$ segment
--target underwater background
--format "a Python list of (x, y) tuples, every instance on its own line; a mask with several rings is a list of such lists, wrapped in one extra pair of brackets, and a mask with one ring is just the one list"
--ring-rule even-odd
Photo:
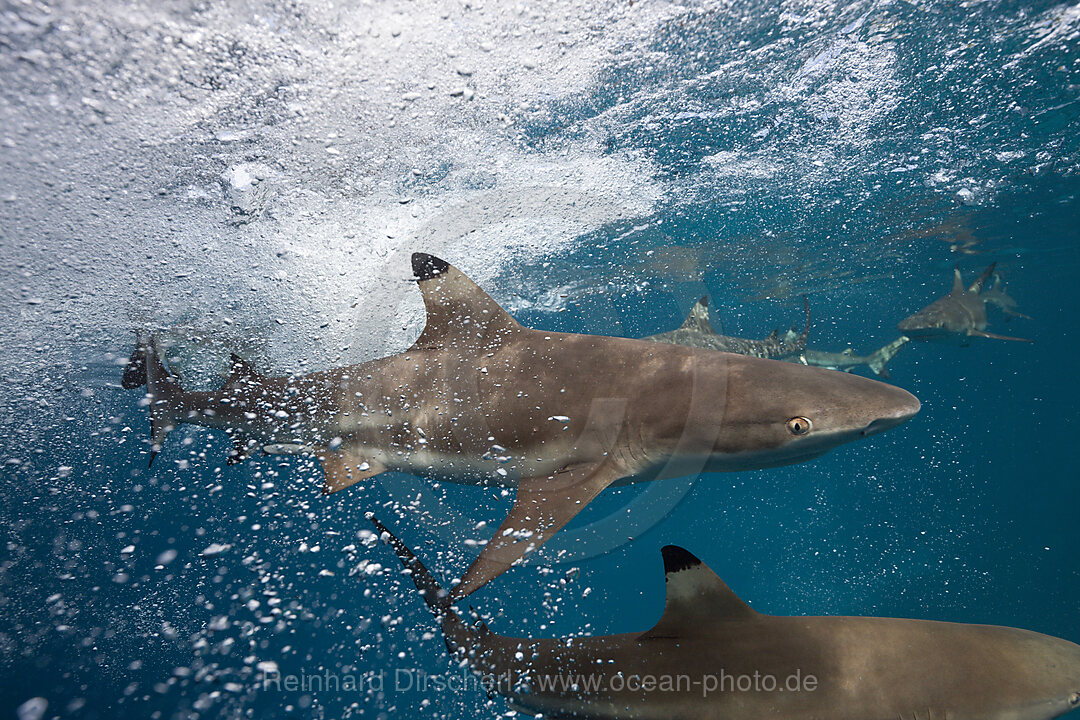
[[(645, 630), (660, 616), (664, 589), (659, 547), (676, 542), (699, 556), (760, 612), (894, 616), (1012, 625), (1080, 642), (1078, 291), (1080, 252), (1080, 5), (1039, 2), (477, 2), (12, 2), (0, 5), (0, 533), (0, 715), (34, 718), (357, 717), (500, 717), (508, 707), (478, 690), (417, 690), (418, 677), (455, 674), (437, 627), (387, 548), (374, 542), (363, 513), (375, 511), (447, 582), (474, 556), (478, 522), (499, 522), (511, 502), (496, 489), (441, 485), (393, 474), (323, 497), (320, 469), (302, 458), (262, 457), (230, 468), (226, 436), (184, 425), (148, 471), (148, 419), (141, 392), (121, 390), (118, 378), (138, 327), (165, 333), (188, 387), (213, 387), (233, 350), (275, 375), (338, 366), (404, 350), (420, 331), (424, 311), (407, 263), (413, 250), (432, 252), (462, 268), (526, 326), (636, 338), (676, 328), (698, 297), (709, 294), (714, 325), (749, 338), (802, 323), (802, 295), (812, 306), (811, 348), (868, 353), (896, 337), (896, 322), (948, 291), (955, 264), (969, 281), (993, 261), (1026, 320), (991, 310), (989, 331), (1034, 339), (1032, 344), (974, 338), (968, 346), (909, 342), (890, 365), (891, 381), (918, 395), (924, 409), (905, 426), (798, 466), (609, 489), (546, 548), (469, 599), (498, 634), (554, 637)], [(387, 674), (382, 688), (290, 692), (262, 686), (259, 673), (274, 666), (283, 674)]]

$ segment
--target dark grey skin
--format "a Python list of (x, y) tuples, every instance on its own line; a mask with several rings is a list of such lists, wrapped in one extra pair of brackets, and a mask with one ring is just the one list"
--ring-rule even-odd
[(897, 426), (919, 411), (919, 400), (904, 390), (856, 376), (732, 354), (619, 338), (538, 331), (523, 327), (457, 269), (433, 256), (416, 253), (412, 262), (429, 318), (417, 343), (403, 353), (353, 366), (288, 377), (265, 377), (237, 357), (224, 388), (211, 392), (186, 392), (166, 367), (153, 338), (143, 338), (144, 378), (133, 368), (128, 385), (145, 378), (151, 403), (152, 453), (159, 450), (169, 430), (182, 422), (226, 430), (235, 441), (234, 462), (256, 451), (314, 455), (322, 465), (327, 493), (392, 469), (455, 482), (516, 486), (516, 503), (453, 592), (462, 598), (503, 572), (554, 534), (609, 485), (713, 471), (751, 470), (807, 461), (841, 444)]
[(463, 618), (433, 577), (409, 549), (374, 519), (382, 537), (391, 544), (425, 601), (440, 622), (450, 656), (490, 681), (487, 688), (506, 697), (511, 706), (529, 715), (542, 713), (547, 718), (650, 718), (658, 720), (810, 720), (1048, 720), (1080, 707), (1080, 646), (1064, 640), (1014, 628), (916, 620), (861, 617), (788, 617), (763, 615), (750, 608), (695, 556), (675, 545), (663, 548), (667, 590), (666, 607), (658, 623), (648, 631), (604, 636), (549, 639), (515, 638), (495, 634), (480, 620)]
[[(985, 283), (993, 273), (995, 265), (991, 264), (970, 287), (965, 288), (959, 269), (954, 269), (954, 282), (951, 292), (900, 322), (897, 329), (912, 340), (948, 341), (966, 344), (972, 336), (996, 339), (1030, 342), (1026, 339), (999, 335), (987, 332), (986, 295), (980, 294)], [(992, 294), (992, 298), (997, 302), (997, 296)]]
[(756, 340), (719, 334), (713, 328), (710, 321), (707, 297), (702, 297), (694, 306), (682, 326), (675, 330), (642, 338), (648, 341), (709, 349), (762, 358), (780, 358), (801, 352), (805, 349), (810, 326), (810, 315), (808, 303), (804, 297), (806, 320), (803, 331), (799, 335), (793, 330), (780, 335), (776, 330), (763, 340)]

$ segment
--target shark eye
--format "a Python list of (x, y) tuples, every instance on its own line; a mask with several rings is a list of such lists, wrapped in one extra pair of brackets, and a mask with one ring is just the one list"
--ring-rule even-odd
[(807, 434), (811, 428), (811, 422), (807, 417), (797, 416), (787, 420), (786, 426), (789, 432), (793, 435), (799, 436)]
[(1074, 693), (1069, 696), (1069, 705), (1074, 706), (1080, 705), (1080, 693)]

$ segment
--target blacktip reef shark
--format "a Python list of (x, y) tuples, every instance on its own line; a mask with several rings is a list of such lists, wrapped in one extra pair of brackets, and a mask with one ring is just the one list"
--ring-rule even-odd
[[(898, 325), (900, 332), (914, 340), (947, 340), (958, 341), (965, 344), (972, 336), (996, 339), (1031, 342), (1027, 339), (987, 333), (986, 297), (980, 293), (985, 283), (995, 271), (996, 263), (989, 266), (975, 281), (971, 286), (965, 288), (959, 268), (954, 268), (953, 286), (950, 293), (903, 320)], [(991, 295), (994, 302), (998, 302), (997, 295)]]
[(458, 598), (473, 592), (545, 542), (609, 485), (713, 471), (740, 471), (798, 463), (817, 457), (839, 445), (898, 426), (919, 411), (919, 400), (902, 389), (852, 375), (740, 355), (619, 338), (541, 331), (523, 327), (459, 270), (433, 255), (414, 253), (411, 264), (427, 310), (427, 323), (417, 341), (402, 353), (356, 365), (301, 375), (269, 378), (235, 355), (224, 388), (210, 392), (186, 391), (166, 367), (155, 337), (143, 336), (133, 356), (128, 386), (146, 380), (151, 420), (151, 462), (171, 429), (184, 422), (226, 430), (234, 440), (234, 462), (256, 451), (312, 455), (319, 460), (325, 476), (324, 492), (334, 492), (391, 469), (456, 482), (516, 487), (516, 499), (508, 515), (453, 591)]
[(1017, 301), (1008, 295), (1001, 276), (995, 273), (993, 276), (994, 280), (993, 286), (989, 289), (984, 290), (979, 294), (985, 303), (992, 304), (996, 306), (1005, 314), (1011, 317), (1016, 317), (1031, 320), (1031, 317), (1017, 311)]
[(516, 711), (548, 718), (637, 718), (693, 720), (814, 720), (1048, 720), (1080, 707), (1080, 646), (1058, 638), (1007, 627), (893, 618), (774, 616), (757, 613), (696, 557), (677, 545), (662, 548), (667, 594), (663, 615), (650, 630), (606, 636), (539, 639), (501, 636), (476, 617), (464, 617), (418, 558), (374, 518), (382, 539), (390, 543), (430, 610), (437, 616), (451, 657), (485, 679), (484, 689), (504, 695)]
[(707, 297), (702, 297), (694, 306), (681, 326), (675, 330), (646, 337), (644, 340), (661, 343), (675, 344), (722, 351), (763, 358), (779, 358), (801, 352), (805, 348), (810, 326), (810, 314), (808, 301), (803, 297), (806, 318), (804, 328), (801, 334), (791, 330), (782, 335), (776, 330), (763, 340), (750, 339), (724, 335), (715, 331), (710, 321)]
[(781, 337), (776, 330), (765, 340), (752, 340), (728, 336), (716, 333), (711, 323), (707, 297), (702, 297), (695, 305), (682, 325), (676, 330), (643, 338), (650, 341), (685, 345), (693, 347), (720, 350), (759, 357), (778, 358), (805, 365), (850, 372), (857, 367), (866, 365), (878, 376), (888, 378), (887, 364), (909, 339), (903, 336), (866, 356), (857, 355), (850, 348), (838, 353), (815, 350), (806, 347), (810, 324), (809, 305), (805, 298), (806, 323), (801, 335), (790, 330)]
[(860, 366), (866, 366), (877, 375), (884, 378), (889, 378), (887, 364), (910, 339), (905, 336), (901, 336), (868, 355), (858, 355), (851, 347), (839, 352), (833, 352), (821, 351), (808, 348), (798, 354), (784, 358), (789, 361), (814, 366), (849, 372)]

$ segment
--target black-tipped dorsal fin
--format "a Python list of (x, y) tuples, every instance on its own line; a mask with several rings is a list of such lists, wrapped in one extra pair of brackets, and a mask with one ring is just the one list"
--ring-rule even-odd
[(680, 327), (681, 330), (688, 330), (701, 333), (710, 334), (717, 334), (710, 323), (707, 295), (698, 300), (693, 307), (684, 322)]
[(489, 347), (499, 344), (509, 335), (522, 330), (521, 326), (484, 291), (455, 267), (437, 257), (424, 253), (413, 253), (412, 268), (422, 294), (427, 314), (425, 327), (412, 349), (431, 349), (449, 346), (458, 347)]
[(954, 279), (951, 294), (959, 296), (965, 294), (965, 289), (960, 271), (958, 267), (954, 267)]
[(667, 591), (666, 603), (663, 615), (654, 627), (642, 635), (640, 639), (683, 637), (700, 631), (703, 625), (726, 621), (747, 621), (761, 616), (738, 597), (716, 574), (695, 556), (681, 547), (669, 545), (662, 549)]
[(995, 262), (985, 269), (969, 288), (969, 292), (977, 293), (981, 292), (986, 282), (994, 273), (996, 266), (996, 262)]

